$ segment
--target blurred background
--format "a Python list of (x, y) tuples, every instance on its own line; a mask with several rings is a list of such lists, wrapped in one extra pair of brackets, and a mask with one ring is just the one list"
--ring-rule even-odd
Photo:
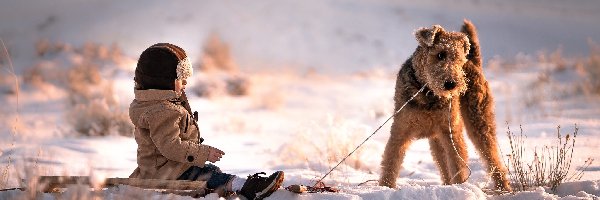
[(242, 70), (289, 70), (302, 71), (311, 70), (327, 73), (353, 72), (376, 67), (396, 69), (414, 50), (416, 43), (412, 34), (415, 29), (440, 24), (448, 30), (459, 30), (463, 19), (471, 19), (479, 29), (484, 58), (489, 59), (495, 56), (512, 58), (519, 53), (533, 54), (539, 51), (553, 51), (559, 47), (566, 56), (587, 56), (589, 40), (600, 41), (600, 2), (593, 0), (562, 1), (558, 0), (461, 0), (443, 1), (351, 0), (308, 0), (304, 1), (282, 0), (238, 1), (137, 1), (65, 0), (46, 1), (24, 0), (3, 0), (0, 9), (0, 36), (5, 42), (11, 53), (12, 59), (22, 67), (34, 64), (35, 45), (41, 41), (60, 42), (76, 47), (89, 43), (118, 46), (126, 56), (135, 59), (146, 47), (159, 42), (170, 42), (183, 47), (194, 61), (199, 62), (203, 47), (212, 35), (229, 45), (232, 56)]

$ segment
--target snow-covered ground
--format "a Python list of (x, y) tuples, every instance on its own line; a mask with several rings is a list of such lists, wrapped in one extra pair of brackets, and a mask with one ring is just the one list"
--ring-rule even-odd
[[(217, 32), (230, 46), (233, 57), (250, 82), (250, 94), (239, 97), (221, 95), (205, 99), (189, 91), (191, 107), (200, 113), (199, 125), (206, 144), (222, 149), (227, 154), (217, 164), (226, 172), (242, 176), (262, 171), (284, 170), (286, 174), (284, 185), (297, 184), (311, 185), (374, 131), (392, 113), (395, 76), (399, 66), (412, 52), (416, 46), (412, 33), (415, 28), (439, 23), (449, 30), (458, 30), (463, 18), (469, 18), (479, 27), (485, 61), (485, 71), (495, 96), (498, 137), (503, 154), (510, 152), (506, 130), (518, 131), (521, 124), (530, 149), (555, 143), (556, 126), (560, 124), (562, 134), (572, 133), (576, 123), (579, 128), (571, 170), (581, 167), (587, 158), (600, 159), (596, 151), (600, 145), (600, 96), (586, 93), (583, 80), (587, 79), (573, 59), (589, 54), (588, 40), (600, 41), (599, 2), (582, 0), (572, 3), (557, 1), (489, 1), (421, 2), (316, 0), (300, 1), (183, 1), (179, 2), (145, 1), (143, 5), (136, 1), (115, 2), (62, 0), (37, 2), (25, 0), (0, 2), (0, 38), (7, 44), (20, 84), (18, 96), (13, 91), (14, 84), (6, 58), (0, 55), (0, 101), (4, 106), (0, 106), (0, 185), (4, 188), (18, 187), (20, 179), (32, 174), (49, 175), (89, 175), (95, 177), (127, 177), (136, 166), (136, 144), (133, 138), (118, 135), (85, 137), (77, 136), (72, 125), (74, 119), (85, 115), (73, 115), (74, 105), (101, 103), (115, 113), (125, 113), (133, 97), (133, 71), (138, 54), (152, 43), (169, 41), (181, 46), (198, 62), (203, 41), (211, 34)], [(600, 166), (597, 161), (587, 168), (582, 179), (564, 184), (555, 191), (543, 188), (513, 194), (493, 195), (484, 193), (489, 181), (476, 153), (471, 145), (468, 160), (472, 175), (466, 184), (441, 186), (438, 172), (430, 156), (428, 143), (421, 139), (412, 145), (404, 162), (397, 190), (377, 186), (380, 159), (390, 130), (389, 123), (323, 182), (341, 189), (340, 193), (293, 194), (282, 189), (274, 193), (269, 199), (596, 199), (600, 196)], [(59, 79), (88, 80), (67, 75), (74, 66), (88, 64), (96, 64), (101, 81), (87, 89), (100, 96), (99, 101), (81, 103), (73, 99), (72, 91), (78, 83)], [(104, 191), (104, 198), (114, 199), (131, 192), (149, 195), (156, 199), (180, 197), (140, 191), (135, 188), (122, 186)], [(97, 43), (110, 49), (111, 44), (119, 45), (123, 53), (115, 57), (96, 52), (90, 60), (83, 45), (88, 42)], [(43, 39), (67, 44), (71, 47), (41, 56), (36, 55), (36, 43)], [(538, 55), (538, 51), (551, 52), (562, 46), (562, 57), (567, 58), (565, 70), (558, 70), (560, 63), (548, 53)], [(0, 199), (15, 198), (25, 192), (0, 191)], [(190, 80), (190, 91), (198, 84), (198, 80)], [(75, 188), (63, 195), (74, 194)], [(219, 198), (210, 194), (207, 199)]]

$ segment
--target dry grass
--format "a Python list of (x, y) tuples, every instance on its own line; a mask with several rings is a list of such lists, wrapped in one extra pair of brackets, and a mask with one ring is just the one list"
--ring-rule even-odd
[(579, 84), (579, 88), (584, 94), (589, 95), (600, 95), (600, 45), (590, 40), (589, 42), (590, 50), (590, 55), (586, 58), (580, 60), (576, 65), (577, 70), (578, 74), (582, 77)]
[(89, 175), (92, 183), (88, 184), (72, 184), (63, 189), (59, 189), (59, 192), (55, 193), (43, 193), (42, 190), (47, 186), (46, 183), (39, 182), (39, 177), (42, 172), (35, 162), (33, 163), (24, 161), (24, 166), (21, 166), (22, 172), (17, 174), (17, 178), (24, 181), (20, 182), (19, 188), (25, 188), (25, 190), (13, 189), (9, 191), (0, 192), (0, 199), (13, 199), (18, 200), (41, 199), (46, 199), (50, 197), (53, 199), (78, 200), (107, 199), (165, 199), (166, 196), (162, 196), (159, 192), (151, 190), (146, 190), (128, 186), (121, 185), (117, 187), (108, 188), (104, 190), (99, 187), (103, 177), (94, 177), (92, 173)]
[(67, 81), (65, 85), (68, 91), (69, 95), (68, 97), (69, 103), (75, 105), (81, 103), (87, 103), (94, 99), (101, 98), (108, 94), (98, 91), (107, 88), (106, 81), (102, 77), (99, 70), (97, 66), (91, 63), (84, 63), (86, 64), (76, 65), (67, 71)]
[(542, 117), (551, 114), (558, 114), (560, 108), (546, 108), (547, 104), (543, 104), (546, 102), (572, 96), (576, 94), (576, 89), (570, 83), (576, 80), (561, 80), (563, 75), (568, 73), (568, 71), (573, 71), (575, 68), (575, 58), (565, 58), (562, 52), (562, 48), (558, 48), (551, 53), (539, 52), (537, 56), (537, 60), (530, 60), (528, 66), (539, 68), (536, 79), (525, 86), (527, 87), (522, 92), (524, 105), (527, 108), (537, 108), (536, 111), (541, 113)]
[(246, 78), (241, 76), (232, 76), (225, 80), (226, 84), (226, 90), (229, 95), (236, 96), (244, 96), (249, 94), (250, 92), (251, 85), (250, 80)]
[(37, 56), (40, 57), (50, 56), (58, 54), (61, 52), (67, 51), (71, 49), (71, 46), (67, 44), (60, 42), (51, 42), (47, 39), (41, 39), (36, 42), (35, 47)]
[[(31, 199), (57, 199), (76, 200), (109, 199), (166, 199), (158, 191), (143, 189), (121, 185), (117, 187), (110, 187), (105, 190), (102, 189), (101, 185), (105, 177), (94, 175), (93, 169), (88, 169), (89, 174), (86, 175), (90, 178), (90, 183), (67, 184), (66, 188), (60, 189), (55, 193), (44, 193), (42, 190), (47, 188), (48, 183), (39, 181), (39, 176), (52, 174), (54, 170), (40, 166), (38, 161), (40, 157), (41, 149), (36, 158), (23, 157), (19, 162), (15, 163), (15, 175), (17, 180), (19, 180), (19, 185), (10, 188), (0, 187), (7, 190), (0, 192), (0, 199), (30, 200)], [(67, 176), (70, 174), (61, 174)]]
[(67, 114), (67, 120), (73, 127), (75, 131), (82, 135), (89, 136), (103, 136), (117, 133), (117, 134), (125, 136), (131, 136), (133, 132), (133, 125), (131, 125), (128, 115), (122, 110), (115, 110), (116, 108), (112, 107), (103, 99), (91, 100), (88, 104), (76, 104)]
[(573, 133), (563, 136), (560, 132), (560, 126), (557, 126), (557, 142), (551, 146), (545, 146), (538, 151), (538, 147), (534, 147), (532, 160), (527, 158), (531, 153), (526, 150), (525, 146), (526, 138), (523, 134), (522, 127), (519, 135), (515, 135), (508, 126), (507, 134), (509, 139), (511, 150), (506, 164), (509, 170), (509, 176), (512, 182), (513, 189), (516, 191), (525, 191), (535, 187), (541, 186), (548, 187), (554, 190), (562, 183), (569, 180), (578, 180), (582, 177), (584, 169), (591, 164), (592, 159), (588, 159), (582, 168), (572, 174), (570, 171), (576, 138), (578, 133), (577, 125)]
[[(7, 71), (14, 81), (14, 94), (16, 98), (16, 104), (15, 108), (16, 112), (15, 121), (11, 129), (11, 134), (12, 138), (11, 147), (14, 147), (17, 134), (19, 129), (16, 125), (19, 124), (19, 96), (20, 92), (19, 81), (18, 77), (15, 73), (14, 67), (11, 60), (9, 52), (3, 40), (0, 38), (0, 42), (4, 51), (3, 50), (2, 62), (6, 59), (7, 65)], [(7, 186), (10, 175), (10, 167), (12, 163), (12, 158), (9, 155), (7, 165), (3, 169), (0, 175), (0, 188), (3, 188)]]
[[(523, 84), (512, 85), (517, 89), (519, 102), (522, 102), (519, 107), (530, 110), (533, 117), (561, 116), (567, 108), (562, 107), (562, 100), (583, 97), (590, 97), (587, 99), (594, 100), (600, 96), (600, 45), (590, 41), (589, 44), (590, 49), (589, 54), (583, 57), (571, 56), (564, 56), (562, 47), (550, 52), (540, 51), (536, 56), (520, 54), (509, 60), (504, 60), (497, 57), (488, 61), (488, 68), (498, 73), (505, 73), (508, 77), (510, 73), (514, 71), (523, 75), (528, 74), (536, 77), (530, 81), (528, 80)], [(510, 87), (505, 87), (507, 91), (507, 95), (510, 95)]]
[[(0, 55), (0, 67), (1, 65), (3, 69), (3, 72), (8, 72), (8, 76), (1, 75), (4, 74), (0, 72), (0, 78), (2, 79), (2, 83), (8, 83), (14, 87), (12, 87), (5, 91), (3, 91), (3, 93), (14, 94), (16, 97), (17, 103), (16, 108), (18, 114), (19, 106), (19, 79), (15, 72), (9, 52), (3, 40), (1, 39), (0, 39), (3, 49), (3, 53), (1, 57)], [(14, 82), (10, 81), (11, 78)], [(6, 68), (4, 68), (5, 66), (6, 64)]]
[(557, 71), (563, 71), (569, 68), (572, 64), (569, 60), (571, 60), (564, 57), (562, 51), (563, 53), (562, 47), (560, 47), (550, 53), (547, 53), (543, 51), (538, 52), (537, 58), (537, 62), (543, 64), (552, 65), (552, 69), (553, 68)]
[[(69, 109), (66, 112), (66, 119), (80, 135), (106, 135), (116, 133), (124, 135), (131, 135), (133, 128), (126, 111), (115, 98), (112, 88), (113, 84), (104, 78), (101, 71), (103, 65), (114, 65), (121, 52), (115, 50), (116, 46), (109, 48), (98, 45), (89, 44), (79, 49), (72, 49), (66, 45), (60, 48), (61, 44), (49, 44), (45, 42), (38, 44), (38, 55), (41, 61), (32, 68), (24, 71), (23, 78), (25, 86), (35, 86), (29, 89), (45, 90), (49, 85), (69, 92), (65, 99)], [(16, 187), (11, 182), (15, 180), (20, 183), (20, 187), (27, 187), (28, 191), (18, 191), (4, 192), (0, 193), (0, 199), (39, 199), (49, 196), (38, 192), (39, 183), (37, 183), (36, 166), (15, 166), (16, 162), (9, 155), (7, 165), (0, 168), (0, 190), (9, 187)], [(9, 74), (0, 73), (1, 82), (5, 85), (14, 86), (6, 90), (2, 89), (3, 94), (7, 94), (16, 97), (16, 120), (8, 124), (11, 128), (13, 139), (12, 147), (14, 147), (14, 141), (22, 124), (19, 120), (19, 76), (15, 74), (5, 46), (4, 53), (1, 57), (2, 72), (8, 72)], [(86, 185), (85, 190), (70, 189), (57, 197), (60, 199), (97, 199), (95, 193), (90, 193)], [(17, 171), (24, 171), (24, 174)], [(69, 59), (64, 59), (65, 55)]]
[(87, 136), (101, 136), (115, 134), (115, 133), (126, 136), (132, 136), (134, 127), (131, 123), (126, 109), (122, 107), (116, 99), (114, 95), (112, 82), (103, 79), (97, 67), (92, 64), (74, 66), (68, 73), (68, 98), (71, 105), (69, 110), (66, 115), (67, 121), (73, 126), (74, 130), (80, 134)]
[(77, 132), (84, 135), (97, 136), (116, 134), (127, 136), (132, 136), (134, 127), (129, 118), (127, 109), (119, 104), (113, 90), (113, 83), (107, 79), (102, 75), (100, 70), (108, 63), (114, 65), (118, 65), (122, 56), (118, 46), (114, 45), (109, 47), (92, 43), (87, 43), (83, 47), (75, 50), (84, 58), (78, 63), (74, 63), (73, 67), (68, 71), (67, 86), (69, 90), (69, 100), (72, 105), (71, 109), (67, 114), (68, 120)]
[(225, 95), (236, 96), (244, 96), (249, 94), (251, 89), (251, 82), (244, 74), (239, 72), (238, 67), (231, 55), (229, 45), (221, 39), (218, 35), (213, 33), (205, 42), (202, 53), (199, 66), (201, 73), (196, 76), (196, 83), (192, 90), (197, 96), (211, 98)]
[(25, 85), (37, 90), (46, 95), (45, 98), (62, 98), (66, 92), (67, 109), (65, 113), (65, 119), (71, 126), (76, 134), (87, 136), (99, 136), (117, 134), (131, 137), (134, 128), (129, 119), (126, 105), (120, 105), (113, 91), (113, 84), (109, 78), (118, 70), (122, 70), (124, 64), (129, 62), (117, 45), (108, 46), (94, 43), (87, 43), (80, 47), (73, 47), (67, 44), (45, 40), (39, 40), (35, 46), (39, 61), (30, 68), (23, 71), (23, 80)]
[(6, 188), (8, 187), (9, 175), (10, 168), (11, 162), (11, 158), (9, 158), (6, 166), (2, 168), (2, 172), (0, 174), (0, 189)]
[(212, 33), (205, 42), (202, 55), (200, 57), (200, 67), (201, 71), (216, 71), (237, 72), (238, 68), (231, 55), (230, 49), (229, 45), (220, 38), (218, 34)]
[[(530, 84), (526, 101), (526, 106), (537, 105), (545, 98), (560, 98), (560, 97), (576, 95), (596, 96), (600, 95), (600, 45), (589, 39), (589, 55), (582, 57), (565, 57), (562, 53), (562, 49), (558, 48), (553, 52), (549, 53), (541, 52), (538, 55), (537, 60), (527, 59), (520, 59), (523, 66), (536, 66), (544, 68), (539, 72), (538, 79)], [(579, 77), (569, 83), (561, 83), (554, 80), (555, 76), (566, 71), (575, 71)]]
[(274, 87), (262, 93), (255, 96), (254, 97), (253, 102), (256, 108), (260, 109), (273, 110), (278, 110), (285, 106), (286, 100), (286, 96), (283, 91), (279, 88), (278, 87)]
[(221, 80), (217, 78), (213, 77), (205, 76), (201, 78), (197, 78), (197, 81), (195, 82), (195, 86), (191, 88), (191, 91), (199, 97), (212, 98), (224, 95), (225, 94), (225, 87), (226, 89), (225, 83)]
[[(315, 164), (321, 167), (325, 167), (328, 169), (336, 165), (356, 147), (365, 137), (366, 131), (366, 127), (358, 125), (339, 119), (330, 118), (325, 124), (315, 124), (317, 128), (306, 129), (305, 132), (298, 134), (279, 149), (279, 157), (278, 161), (280, 164), (284, 163), (288, 165), (302, 165), (307, 164), (312, 168)], [(364, 161), (366, 155), (365, 150), (369, 148), (360, 148), (345, 160), (344, 164), (354, 169), (372, 171)], [(318, 169), (315, 171), (324, 171)]]
[(12, 78), (8, 75), (4, 74), (5, 73), (0, 72), (0, 95), (14, 95), (16, 92), (16, 87), (14, 86)]
[[(76, 132), (82, 135), (89, 136), (102, 136), (116, 134), (126, 136), (132, 136), (134, 127), (130, 120), (126, 109), (121, 107), (115, 100), (105, 96), (97, 96), (87, 97), (77, 93), (70, 93), (69, 95), (73, 104), (69, 111), (66, 114), (66, 119), (73, 127)], [(112, 96), (112, 87), (107, 87), (105, 92)]]
[(237, 75), (228, 74), (220, 73), (211, 73), (209, 74), (202, 74), (198, 75), (195, 84), (191, 89), (193, 93), (200, 97), (213, 98), (227, 95), (236, 97), (239, 96), (245, 96), (251, 93), (251, 81), (247, 78), (243, 76)]
[(37, 160), (33, 163), (27, 162), (25, 158), (22, 161), (23, 165), (19, 167), (22, 171), (22, 175), (19, 171), (16, 171), (16, 179), (22, 181), (19, 181), (19, 188), (26, 188), (26, 190), (22, 192), (14, 194), (14, 196), (10, 199), (39, 199), (43, 198), (43, 193), (39, 192), (43, 186), (37, 180), (39, 176), (40, 169), (38, 167)]

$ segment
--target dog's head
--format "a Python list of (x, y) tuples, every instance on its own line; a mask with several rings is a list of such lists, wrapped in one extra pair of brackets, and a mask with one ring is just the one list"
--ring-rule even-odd
[(420, 28), (414, 33), (419, 45), (413, 57), (413, 65), (415, 70), (415, 74), (419, 80), (427, 83), (428, 87), (432, 90), (434, 94), (441, 97), (450, 98), (453, 96), (458, 96), (466, 91), (467, 88), (465, 74), (463, 66), (467, 61), (467, 56), (469, 52), (470, 45), (468, 37), (464, 33), (458, 32), (447, 32), (440, 25), (435, 25), (430, 28)]

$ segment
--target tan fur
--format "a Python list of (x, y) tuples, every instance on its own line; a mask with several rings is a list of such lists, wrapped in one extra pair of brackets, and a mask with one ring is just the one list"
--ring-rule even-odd
[[(501, 162), (496, 140), (496, 133), (493, 98), (488, 84), (482, 72), (480, 50), (479, 43), (474, 25), (466, 19), (461, 32), (447, 32), (440, 25), (435, 25), (431, 28), (421, 28), (414, 33), (419, 45), (413, 55), (404, 63), (398, 74), (396, 84), (394, 100), (396, 109), (400, 108), (414, 94), (426, 83), (426, 89), (416, 96), (394, 119), (391, 129), (391, 134), (384, 151), (382, 163), (382, 172), (379, 182), (381, 186), (395, 187), (397, 179), (406, 151), (414, 139), (428, 138), (433, 158), (439, 169), (442, 182), (446, 184), (463, 183), (468, 177), (468, 170), (465, 163), (460, 158), (468, 162), (466, 145), (462, 132), (464, 126), (470, 139), (473, 143), (494, 183), (496, 189), (511, 191), (509, 183), (506, 177), (506, 169)], [(453, 140), (456, 148), (454, 150), (450, 136)], [(452, 133), (450, 133), (449, 124), (451, 124)], [(447, 85), (455, 85), (454, 89)]]

